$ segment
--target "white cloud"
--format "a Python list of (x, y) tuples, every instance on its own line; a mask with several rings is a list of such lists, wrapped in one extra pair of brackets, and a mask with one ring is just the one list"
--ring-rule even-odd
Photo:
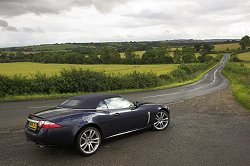
[[(154, 40), (160, 40), (184, 38), (194, 38), (198, 39), (207, 38), (239, 38), (246, 34), (250, 34), (250, 23), (249, 16), (250, 0), (238, 0), (237, 2), (230, 0), (212, 0), (208, 1), (200, 0), (123, 0), (56, 0), (42, 0), (38, 1), (28, 0), (0, 0), (0, 37), (5, 39), (0, 42), (0, 47), (20, 45), (36, 44), (45, 43), (78, 42), (121, 41)], [(7, 31), (6, 26), (11, 25)], [(10, 8), (16, 10), (9, 10)]]

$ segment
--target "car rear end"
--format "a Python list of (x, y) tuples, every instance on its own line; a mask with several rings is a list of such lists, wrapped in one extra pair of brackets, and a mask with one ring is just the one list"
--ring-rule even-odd
[(48, 146), (69, 145), (73, 145), (75, 136), (74, 133), (74, 127), (64, 120), (65, 121), (61, 121), (57, 119), (51, 120), (46, 119), (42, 117), (33, 114), (28, 116), (27, 121), (25, 125), (25, 133), (27, 140), (27, 141), (32, 142), (40, 146)]

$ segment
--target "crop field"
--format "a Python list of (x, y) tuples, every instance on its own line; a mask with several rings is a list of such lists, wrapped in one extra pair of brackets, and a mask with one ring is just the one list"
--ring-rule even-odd
[(182, 50), (182, 47), (172, 47), (171, 46), (170, 51), (175, 51), (177, 49)]
[(250, 63), (244, 63), (245, 66), (249, 68), (250, 68)]
[[(142, 55), (147, 51), (135, 51), (134, 53), (140, 57), (142, 57)], [(122, 56), (120, 57), (124, 58), (125, 57), (125, 53), (123, 52), (119, 54)]]
[(244, 52), (246, 53), (242, 53), (238, 54), (238, 58), (245, 61), (250, 61), (250, 52)]
[(106, 65), (100, 64), (96, 65), (92, 65), (70, 64), (47, 64), (28, 62), (18, 62), (14, 63), (0, 63), (0, 74), (7, 75), (11, 75), (18, 74), (27, 75), (34, 74), (38, 72), (49, 74), (49, 75), (57, 73), (64, 68), (72, 68), (70, 67), (87, 69), (95, 71), (103, 71), (107, 73), (129, 73), (134, 71), (143, 72), (153, 72), (157, 74), (158, 75), (170, 72), (178, 67), (178, 64), (168, 64), (146, 65), (115, 65), (117, 64), (111, 65)]
[(215, 46), (214, 51), (226, 51), (228, 47), (229, 50), (233, 50), (233, 49), (237, 50), (240, 46), (239, 43), (230, 43), (226, 44), (217, 44), (213, 46)]

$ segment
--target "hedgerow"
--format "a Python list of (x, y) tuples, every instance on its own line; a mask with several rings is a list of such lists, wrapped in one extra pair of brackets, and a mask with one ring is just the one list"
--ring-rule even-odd
[(10, 76), (0, 75), (0, 98), (3, 98), (7, 96), (30, 95), (31, 94), (48, 94), (57, 93), (61, 94), (65, 93), (86, 92), (93, 92), (108, 91), (128, 89), (137, 89), (152, 88), (167, 84), (178, 82), (182, 82), (193, 78), (196, 76), (195, 73), (200, 72), (206, 69), (212, 65), (211, 63), (203, 63), (205, 64), (185, 65), (181, 65), (175, 70), (168, 74), (158, 76), (154, 73), (150, 72), (141, 73), (143, 72), (134, 72), (127, 74), (107, 74), (103, 72), (100, 72), (88, 70), (71, 68), (72, 69), (65, 69), (61, 70), (59, 74), (49, 76), (45, 74), (38, 73), (30, 76), (26, 76), (18, 75)]

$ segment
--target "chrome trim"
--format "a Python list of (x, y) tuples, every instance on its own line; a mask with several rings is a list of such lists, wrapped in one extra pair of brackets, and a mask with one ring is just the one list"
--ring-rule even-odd
[(27, 118), (27, 121), (34, 122), (34, 123), (38, 123), (40, 121), (34, 120)]
[(148, 117), (147, 126), (149, 124), (150, 120), (150, 112), (147, 112)]
[(126, 134), (140, 130), (144, 129), (146, 128), (142, 128), (138, 129), (132, 130), (124, 132), (123, 132), (113, 135), (112, 135), (108, 137), (105, 137), (107, 138), (105, 139), (110, 138), (122, 135)]

